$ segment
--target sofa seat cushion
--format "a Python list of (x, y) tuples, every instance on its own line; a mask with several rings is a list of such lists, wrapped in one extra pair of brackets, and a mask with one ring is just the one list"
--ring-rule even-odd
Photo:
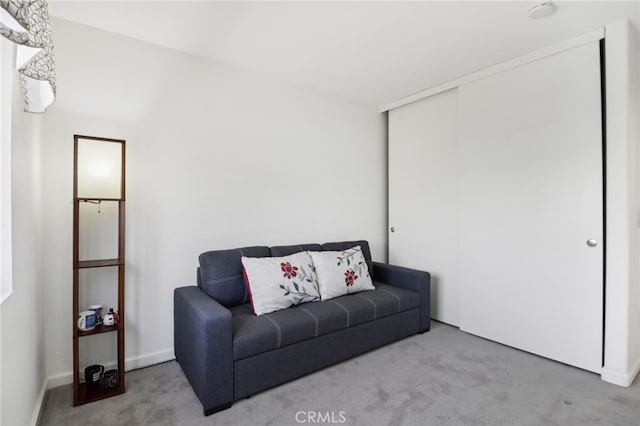
[(417, 293), (390, 285), (374, 282), (376, 290), (351, 294), (320, 302), (312, 302), (259, 316), (254, 315), (250, 303), (229, 308), (232, 314), (233, 332), (233, 350), (234, 360), (238, 360), (346, 328), (419, 307), (421, 299)]

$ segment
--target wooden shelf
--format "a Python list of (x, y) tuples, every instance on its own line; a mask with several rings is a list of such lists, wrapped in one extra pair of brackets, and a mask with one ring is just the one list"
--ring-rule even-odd
[(76, 337), (81, 337), (103, 333), (118, 331), (122, 330), (122, 323), (117, 324), (112, 326), (106, 326), (103, 324), (96, 325), (94, 329), (86, 331), (76, 330), (77, 334)]
[(124, 263), (117, 259), (104, 259), (102, 260), (86, 260), (77, 262), (77, 268), (83, 269), (84, 268), (92, 268), (103, 267), (118, 266)]
[(126, 201), (122, 198), (109, 198), (89, 197), (78, 197), (74, 199), (81, 202), (91, 202), (95, 201), (104, 202), (115, 202)]
[[(73, 226), (73, 293), (71, 326), (73, 327), (73, 399), (74, 407), (120, 394), (125, 393), (125, 325), (126, 321), (125, 306), (125, 171), (125, 141), (121, 140), (78, 135), (74, 135)], [(86, 197), (84, 192), (79, 196), (78, 190), (81, 177), (79, 173), (79, 145), (87, 143), (84, 139), (112, 144), (119, 143), (120, 157), (120, 191), (111, 193), (119, 198)], [(117, 301), (113, 305), (114, 310), (118, 312), (120, 320), (118, 324), (112, 326), (98, 325), (92, 330), (84, 331), (78, 330), (77, 325), (79, 315), (82, 310), (80, 293), (86, 281), (90, 283), (89, 277), (79, 272), (82, 268), (117, 267), (117, 278), (114, 284), (113, 292), (117, 293)], [(88, 386), (80, 381), (81, 370), (80, 361), (80, 339), (87, 336), (115, 332), (115, 339), (117, 359), (114, 368), (118, 370), (119, 383), (115, 389), (105, 389), (101, 386)], [(108, 259), (102, 259), (80, 260), (81, 246), (80, 232), (81, 226), (81, 221), (87, 221), (86, 226), (92, 225), (89, 215), (98, 214), (92, 209), (81, 212), (82, 203), (90, 203), (99, 205), (103, 202), (109, 202), (108, 206), (117, 208), (117, 217), (109, 216), (108, 220), (117, 221), (117, 234), (118, 248), (116, 258)], [(82, 244), (91, 243), (83, 239)], [(87, 360), (88, 365), (93, 363)]]
[(124, 383), (120, 382), (116, 388), (110, 389), (105, 389), (101, 386), (90, 387), (85, 384), (87, 383), (78, 383), (78, 397), (74, 405), (81, 405), (124, 393)]

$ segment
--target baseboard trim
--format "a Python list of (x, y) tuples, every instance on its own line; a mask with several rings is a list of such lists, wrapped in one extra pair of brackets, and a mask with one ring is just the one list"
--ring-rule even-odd
[(175, 358), (174, 348), (164, 350), (136, 357), (129, 358), (125, 360), (125, 371), (129, 371), (147, 367), (157, 364), (169, 361), (176, 359)]
[(48, 381), (46, 378), (43, 383), (35, 405), (34, 410), (30, 424), (32, 426), (37, 426), (39, 423), (41, 413), (45, 395), (46, 391), (48, 388)]
[(73, 379), (73, 373), (70, 371), (57, 375), (48, 377), (47, 382), (47, 389), (50, 389), (65, 385), (72, 383)]
[[(174, 348), (168, 349), (143, 355), (125, 359), (125, 372), (138, 369), (173, 360), (175, 359)], [(69, 371), (64, 373), (49, 377), (46, 385), (46, 389), (50, 389), (61, 386), (71, 384), (73, 381), (73, 372)], [(114, 362), (105, 364), (105, 370), (115, 366), (117, 364)], [(82, 370), (80, 373), (81, 378), (84, 376)]]
[(625, 387), (629, 387), (633, 382), (636, 376), (640, 371), (640, 359), (638, 359), (635, 364), (635, 365), (630, 371), (626, 372), (613, 371), (604, 367), (601, 374), (601, 379), (607, 382), (621, 386)]

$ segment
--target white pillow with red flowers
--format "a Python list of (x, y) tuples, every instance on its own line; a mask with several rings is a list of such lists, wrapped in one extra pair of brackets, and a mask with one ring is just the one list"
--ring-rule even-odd
[(342, 251), (334, 251), (308, 252), (312, 259), (318, 281), (321, 300), (326, 300), (347, 294), (367, 290), (375, 290), (365, 259), (360, 246), (358, 246)]
[(317, 280), (311, 258), (307, 252), (301, 252), (289, 256), (279, 257), (252, 258), (243, 256), (241, 260), (244, 270), (245, 278), (249, 291), (254, 312), (257, 316), (286, 308), (293, 305), (320, 300)]

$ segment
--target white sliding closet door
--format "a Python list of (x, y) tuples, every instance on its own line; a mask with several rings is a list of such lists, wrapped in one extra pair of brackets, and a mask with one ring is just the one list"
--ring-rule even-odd
[(389, 263), (429, 271), (432, 276), (431, 299), (431, 317), (457, 326), (459, 305), (457, 236), (459, 219), (457, 215), (458, 193), (458, 98), (457, 89), (453, 89), (389, 111), (389, 222), (394, 231), (389, 233)]
[[(595, 372), (601, 370), (603, 305), (603, 184), (599, 47), (597, 41), (463, 85), (459, 87), (460, 125), (460, 326), (462, 330), (521, 349)], [(596, 246), (589, 246), (586, 240), (596, 240)]]

